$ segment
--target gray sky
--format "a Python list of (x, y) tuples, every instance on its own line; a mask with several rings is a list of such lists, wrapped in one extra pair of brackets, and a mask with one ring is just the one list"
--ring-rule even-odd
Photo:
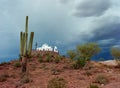
[(29, 32), (34, 31), (35, 32), (35, 36), (34, 41), (35, 43), (37, 41), (40, 47), (43, 43), (47, 43), (50, 45), (55, 45), (62, 51), (66, 52), (66, 50), (75, 48), (76, 45), (88, 42), (97, 42), (103, 47), (109, 47), (114, 46), (119, 47), (120, 43), (119, 37), (120, 31), (120, 5), (120, 1), (118, 0), (0, 0), (0, 42), (1, 40), (0, 47), (0, 53), (1, 57), (12, 55), (16, 55), (15, 51), (16, 52), (19, 52), (19, 37), (20, 31), (24, 31), (25, 23), (25, 16), (29, 15)]

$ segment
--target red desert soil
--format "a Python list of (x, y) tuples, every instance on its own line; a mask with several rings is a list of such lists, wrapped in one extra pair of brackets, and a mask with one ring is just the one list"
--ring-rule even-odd
[[(95, 84), (99, 86), (101, 88), (120, 88), (120, 68), (116, 68), (112, 66), (102, 65), (104, 64), (92, 61), (89, 65), (89, 66), (83, 69), (78, 69), (76, 70), (71, 68), (70, 65), (69, 61), (68, 60), (64, 61), (66, 62), (62, 61), (59, 63), (58, 64), (54, 62), (38, 62), (38, 58), (34, 58), (36, 57), (32, 58), (31, 59), (33, 60), (28, 62), (28, 70), (27, 74), (31, 81), (28, 83), (22, 83), (20, 82), (22, 75), (21, 71), (21, 67), (18, 67), (18, 68), (14, 66), (14, 63), (18, 62), (16, 61), (12, 61), (8, 63), (6, 63), (2, 65), (0, 65), (0, 77), (5, 76), (6, 78), (5, 80), (1, 80), (3, 78), (0, 78), (0, 84), (0, 88), (47, 88), (48, 81), (55, 77), (60, 77), (64, 78), (67, 82), (67, 88), (88, 88), (90, 84)], [(100, 84), (95, 82), (95, 78), (99, 75), (103, 75), (107, 77), (106, 78), (110, 81), (108, 83), (104, 84)]]

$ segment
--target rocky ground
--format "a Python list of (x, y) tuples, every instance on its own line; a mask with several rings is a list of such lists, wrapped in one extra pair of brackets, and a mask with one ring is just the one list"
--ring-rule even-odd
[(15, 63), (19, 61), (12, 61), (8, 63), (2, 63), (0, 66), (0, 88), (47, 88), (48, 83), (52, 78), (59, 77), (64, 78), (66, 81), (67, 88), (89, 88), (90, 84), (93, 85), (93, 84), (99, 86), (99, 88), (120, 88), (120, 68), (116, 68), (115, 66), (111, 65), (107, 65), (104, 63), (96, 62), (92, 61), (88, 66), (82, 69), (75, 69), (71, 68), (71, 64), (69, 60), (64, 58), (64, 60), (59, 62), (60, 63), (50, 62), (38, 62), (38, 58), (34, 57), (32, 57), (30, 61), (28, 63), (28, 67), (26, 75), (26, 78), (25, 76), (23, 77), (24, 74), (21, 73), (21, 67), (17, 66), (15, 66)]

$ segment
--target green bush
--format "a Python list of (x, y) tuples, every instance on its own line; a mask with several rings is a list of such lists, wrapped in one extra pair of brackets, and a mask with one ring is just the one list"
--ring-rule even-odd
[(111, 48), (111, 54), (116, 61), (117, 65), (117, 67), (120, 67), (120, 48)]
[(95, 85), (91, 84), (89, 88), (100, 88), (96, 85)]
[(73, 68), (75, 69), (78, 69), (84, 67), (86, 63), (86, 60), (81, 58), (77, 59), (73, 64)]
[(69, 50), (67, 53), (70, 59), (73, 60), (74, 60), (75, 56), (76, 58), (76, 54), (73, 50)]
[(43, 62), (43, 61), (42, 57), (39, 57), (38, 60), (39, 62)]
[(85, 43), (87, 44), (79, 45), (76, 47), (78, 55), (79, 53), (81, 57), (89, 61), (90, 61), (93, 56), (99, 53), (101, 49), (100, 48), (98, 44), (96, 43)]
[(13, 65), (18, 68), (19, 67), (21, 67), (21, 63), (19, 62), (17, 62)]
[(24, 84), (26, 83), (29, 83), (30, 81), (30, 80), (28, 76), (25, 76), (19, 81)]
[(60, 62), (60, 58), (58, 57), (55, 58), (55, 63), (59, 63)]
[(67, 88), (66, 83), (66, 81), (62, 78), (57, 77), (52, 79), (48, 82), (47, 88)]
[(72, 65), (72, 68), (76, 69), (80, 69), (79, 68), (76, 62), (75, 61)]
[(46, 58), (46, 62), (52, 62), (52, 58), (51, 60), (50, 56), (47, 56)]
[(99, 53), (101, 49), (99, 47), (97, 43), (85, 43), (87, 44), (79, 45), (77, 46), (75, 51), (71, 50), (67, 52), (69, 53), (67, 53), (72, 60), (72, 61), (75, 60), (73, 64), (72, 63), (72, 67), (75, 69), (78, 69), (84, 67), (85, 66), (86, 67), (90, 61), (93, 56)]

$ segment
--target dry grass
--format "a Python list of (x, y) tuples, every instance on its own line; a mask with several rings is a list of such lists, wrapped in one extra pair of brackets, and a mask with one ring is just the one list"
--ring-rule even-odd
[(47, 88), (67, 88), (66, 83), (66, 82), (63, 78), (57, 77), (52, 79), (48, 82)]

